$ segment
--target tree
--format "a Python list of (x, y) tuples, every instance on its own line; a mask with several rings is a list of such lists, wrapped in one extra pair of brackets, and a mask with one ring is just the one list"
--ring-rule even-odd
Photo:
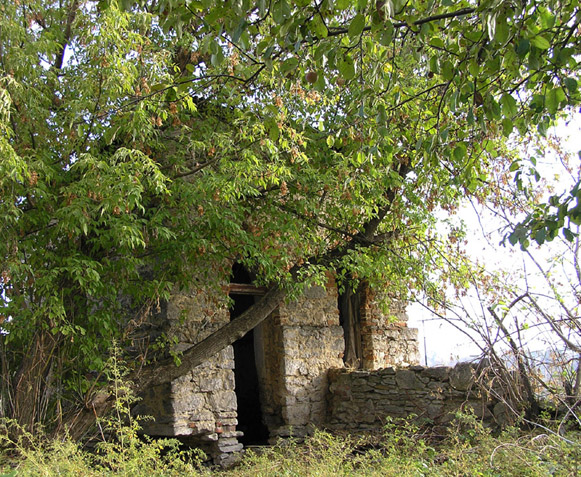
[[(579, 266), (579, 228), (571, 223), (562, 235), (553, 236), (551, 247), (544, 247), (544, 237), (536, 233), (535, 244), (528, 244), (519, 250), (510, 248), (507, 238), (511, 232), (518, 229), (523, 217), (529, 217), (551, 197), (578, 182), (581, 170), (558, 136), (548, 135), (543, 139), (526, 137), (518, 145), (535, 156), (530, 159), (536, 166), (517, 171), (510, 162), (491, 172), (491, 192), (473, 207), (479, 215), (479, 224), (488, 243), (487, 252), (476, 261), (469, 248), (479, 245), (470, 238), (456, 235), (458, 230), (452, 228), (448, 246), (432, 247), (433, 260), (444, 258), (448, 266), (439, 267), (456, 290), (427, 290), (431, 311), (465, 333), (480, 350), (480, 356), (493, 364), (493, 386), (489, 386), (491, 370), (486, 371), (485, 388), (507, 403), (515, 420), (523, 416), (531, 424), (535, 423), (542, 411), (549, 412), (563, 424), (574, 419), (578, 425), (581, 390), (579, 298), (581, 270)], [(551, 177), (542, 180), (538, 171), (549, 168)], [(493, 246), (499, 242), (510, 250)]]
[(170, 363), (152, 364), (146, 378), (177, 376), (267, 317), (269, 309), (304, 286), (325, 280), (326, 270), (336, 275), (341, 286), (357, 286), (340, 277), (353, 277), (379, 287), (389, 282), (402, 292), (421, 285), (429, 271), (424, 260), (436, 209), (454, 209), (460, 198), (486, 189), (489, 165), (507, 160), (498, 154), (510, 133), (536, 129), (541, 135), (561, 112), (580, 103), (577, 83), (580, 12), (576, 2), (422, 2), (348, 0), (229, 2), (166, 0), (155, 1), (2, 0), (0, 23), (0, 176), (3, 395), (7, 413), (27, 425), (62, 417), (60, 410), (76, 396), (79, 401), (92, 387), (89, 370), (100, 370), (111, 338), (128, 338), (152, 308), (175, 287), (185, 287), (196, 280), (219, 286), (211, 277), (228, 275), (227, 260), (243, 261), (271, 291), (239, 321), (241, 330), (225, 330), (184, 354), (181, 368)]

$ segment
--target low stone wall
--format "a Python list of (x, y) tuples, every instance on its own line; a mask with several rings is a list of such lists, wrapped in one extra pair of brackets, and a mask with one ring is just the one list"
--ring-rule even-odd
[(471, 408), (477, 416), (489, 421), (500, 420), (505, 409), (502, 405), (487, 399), (480, 395), (475, 385), (475, 377), (478, 366), (468, 363), (461, 363), (453, 367), (435, 367), (431, 368), (416, 366), (398, 369), (391, 367), (373, 371), (334, 369), (329, 372), (328, 418), (327, 425), (330, 429), (355, 431), (378, 429), (384, 424), (386, 417), (397, 418), (406, 418), (414, 413), (420, 419), (424, 418), (435, 424), (445, 424), (450, 422), (456, 411)]

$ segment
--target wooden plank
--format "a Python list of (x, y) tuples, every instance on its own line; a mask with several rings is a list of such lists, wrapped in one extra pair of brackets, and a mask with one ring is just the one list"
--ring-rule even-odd
[(242, 295), (249, 295), (260, 296), (265, 295), (268, 290), (267, 287), (255, 286), (250, 284), (230, 283), (228, 287), (228, 291), (229, 295), (235, 294)]

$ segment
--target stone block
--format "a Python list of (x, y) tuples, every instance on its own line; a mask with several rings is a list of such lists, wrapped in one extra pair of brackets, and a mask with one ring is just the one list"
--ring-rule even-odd
[(242, 451), (243, 447), (243, 444), (239, 443), (228, 445), (222, 445), (218, 442), (218, 449), (224, 453), (231, 453), (238, 452)]
[[(214, 422), (214, 414), (208, 409), (192, 409), (193, 412), (189, 415), (189, 421), (201, 423), (202, 422)], [(213, 430), (213, 423), (212, 428)]]
[(221, 376), (215, 374), (212, 375), (200, 377), (199, 382), (199, 387), (201, 392), (210, 392), (217, 391), (221, 390), (225, 388), (224, 383), (225, 379)]
[(450, 368), (445, 366), (441, 366), (437, 367), (432, 367), (424, 368), (421, 374), (426, 377), (432, 379), (443, 382), (449, 379)]
[(282, 411), (282, 416), (284, 421), (289, 425), (302, 426), (307, 424), (310, 420), (310, 415), (311, 407), (309, 403), (296, 403), (291, 406), (285, 406)]
[(395, 379), (398, 386), (403, 389), (422, 389), (424, 386), (418, 378), (416, 373), (407, 369), (402, 369), (397, 371)]
[(208, 399), (208, 403), (213, 411), (233, 410), (237, 409), (237, 404), (236, 395), (234, 391), (217, 391), (209, 394)]
[(325, 299), (327, 296), (327, 292), (324, 287), (318, 286), (314, 286), (305, 290), (304, 295), (305, 298), (313, 300), (320, 299), (318, 300)]
[(458, 363), (450, 372), (450, 386), (455, 389), (461, 391), (466, 391), (471, 388), (474, 383), (473, 366), (469, 363)]
[(191, 413), (192, 411), (201, 410), (206, 406), (205, 394), (201, 393), (180, 393), (178, 394), (174, 394), (172, 401), (172, 408), (174, 413)]

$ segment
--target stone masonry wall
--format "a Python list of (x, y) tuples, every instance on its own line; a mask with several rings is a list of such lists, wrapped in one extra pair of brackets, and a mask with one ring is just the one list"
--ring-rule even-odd
[[(223, 461), (231, 453), (242, 449), (242, 445), (238, 443), (236, 403), (234, 376), (234, 358), (232, 346), (229, 346), (169, 385), (155, 386), (143, 392), (142, 400), (133, 412), (142, 415), (153, 416), (155, 420), (142, 423), (145, 434), (159, 436), (174, 436), (204, 449), (217, 462)], [(176, 343), (167, 343), (176, 352), (184, 351), (230, 321), (226, 298), (218, 292), (213, 294), (205, 290), (192, 290), (188, 292), (176, 293), (168, 303), (164, 315), (158, 318), (165, 322), (166, 334), (175, 338)]]
[[(337, 289), (331, 278), (328, 286), (309, 288), (299, 300), (281, 306), (266, 320), (254, 329), (254, 348), (262, 418), (273, 440), (291, 435), (301, 437), (315, 426), (331, 425), (341, 428), (357, 422), (370, 425), (392, 412), (411, 412), (410, 401), (424, 402), (429, 416), (437, 414), (440, 398), (431, 396), (441, 384), (427, 369), (418, 374), (420, 368), (396, 371), (390, 368), (373, 373), (363, 372), (349, 374), (343, 369), (344, 337), (339, 318)], [(238, 407), (235, 387), (233, 347), (229, 346), (169, 385), (153, 387), (143, 393), (143, 401), (134, 409), (137, 414), (154, 416), (156, 421), (144, 423), (144, 433), (155, 436), (175, 436), (187, 443), (201, 447), (219, 464), (228, 461), (233, 453), (242, 449), (237, 428)], [(172, 337), (168, 344), (176, 352), (183, 351), (200, 341), (230, 321), (227, 296), (224, 290), (196, 290), (176, 293), (163, 308), (158, 320), (166, 335)], [(415, 331), (407, 328), (404, 313), (396, 322), (380, 313), (372, 301), (367, 299), (362, 320), (363, 349), (367, 352), (367, 366), (374, 367), (414, 362), (417, 356), (417, 339)], [(390, 405), (386, 408), (381, 396), (390, 396)], [(395, 310), (396, 315), (404, 310)]]
[(321, 426), (326, 420), (326, 398), (328, 386), (328, 372), (330, 368), (343, 366), (342, 358), (344, 350), (343, 330), (339, 322), (336, 287), (331, 282), (328, 287), (314, 287), (306, 291), (304, 295), (299, 301), (283, 305), (279, 308), (279, 323), (283, 345), (280, 399), (282, 423), (277, 429), (271, 429), (271, 437), (294, 435), (302, 436), (314, 426)]
[[(343, 331), (339, 323), (336, 288), (331, 284), (327, 288), (315, 287), (308, 290), (298, 301), (283, 305), (254, 330), (254, 341), (263, 419), (273, 440), (280, 436), (303, 435), (314, 425), (322, 425), (326, 419), (327, 369), (341, 366), (344, 349)], [(155, 421), (144, 423), (144, 432), (149, 435), (176, 436), (186, 442), (202, 447), (218, 462), (229, 459), (228, 454), (242, 449), (237, 439), (241, 434), (235, 429), (238, 423), (234, 373), (235, 366), (233, 348), (229, 346), (184, 376), (175, 380), (169, 385), (152, 387), (143, 394), (143, 400), (134, 411), (138, 414), (154, 416)], [(171, 346), (174, 351), (183, 351), (230, 321), (226, 294), (212, 294), (205, 290), (176, 293), (164, 308), (164, 313), (158, 318), (165, 323), (166, 334), (175, 338), (178, 343)]]
[(474, 384), (475, 364), (461, 363), (453, 367), (440, 367), (428, 368), (417, 366), (397, 369), (390, 367), (373, 371), (351, 371), (343, 369), (334, 369), (329, 372), (330, 385), (328, 398), (329, 414), (327, 425), (330, 429), (355, 431), (380, 429), (387, 417), (398, 418), (405, 418), (413, 414), (420, 419), (425, 418), (436, 424), (447, 424), (453, 417), (454, 413), (460, 409), (471, 408), (477, 416), (485, 419), (501, 421), (505, 409), (501, 404), (487, 400), (479, 395)]
[(390, 299), (390, 315), (383, 314), (369, 289), (364, 289), (361, 302), (361, 316), (362, 368), (368, 370), (374, 370), (392, 366), (407, 366), (419, 364), (419, 346), (417, 329), (407, 327), (408, 318), (405, 309), (405, 303), (395, 298)]

